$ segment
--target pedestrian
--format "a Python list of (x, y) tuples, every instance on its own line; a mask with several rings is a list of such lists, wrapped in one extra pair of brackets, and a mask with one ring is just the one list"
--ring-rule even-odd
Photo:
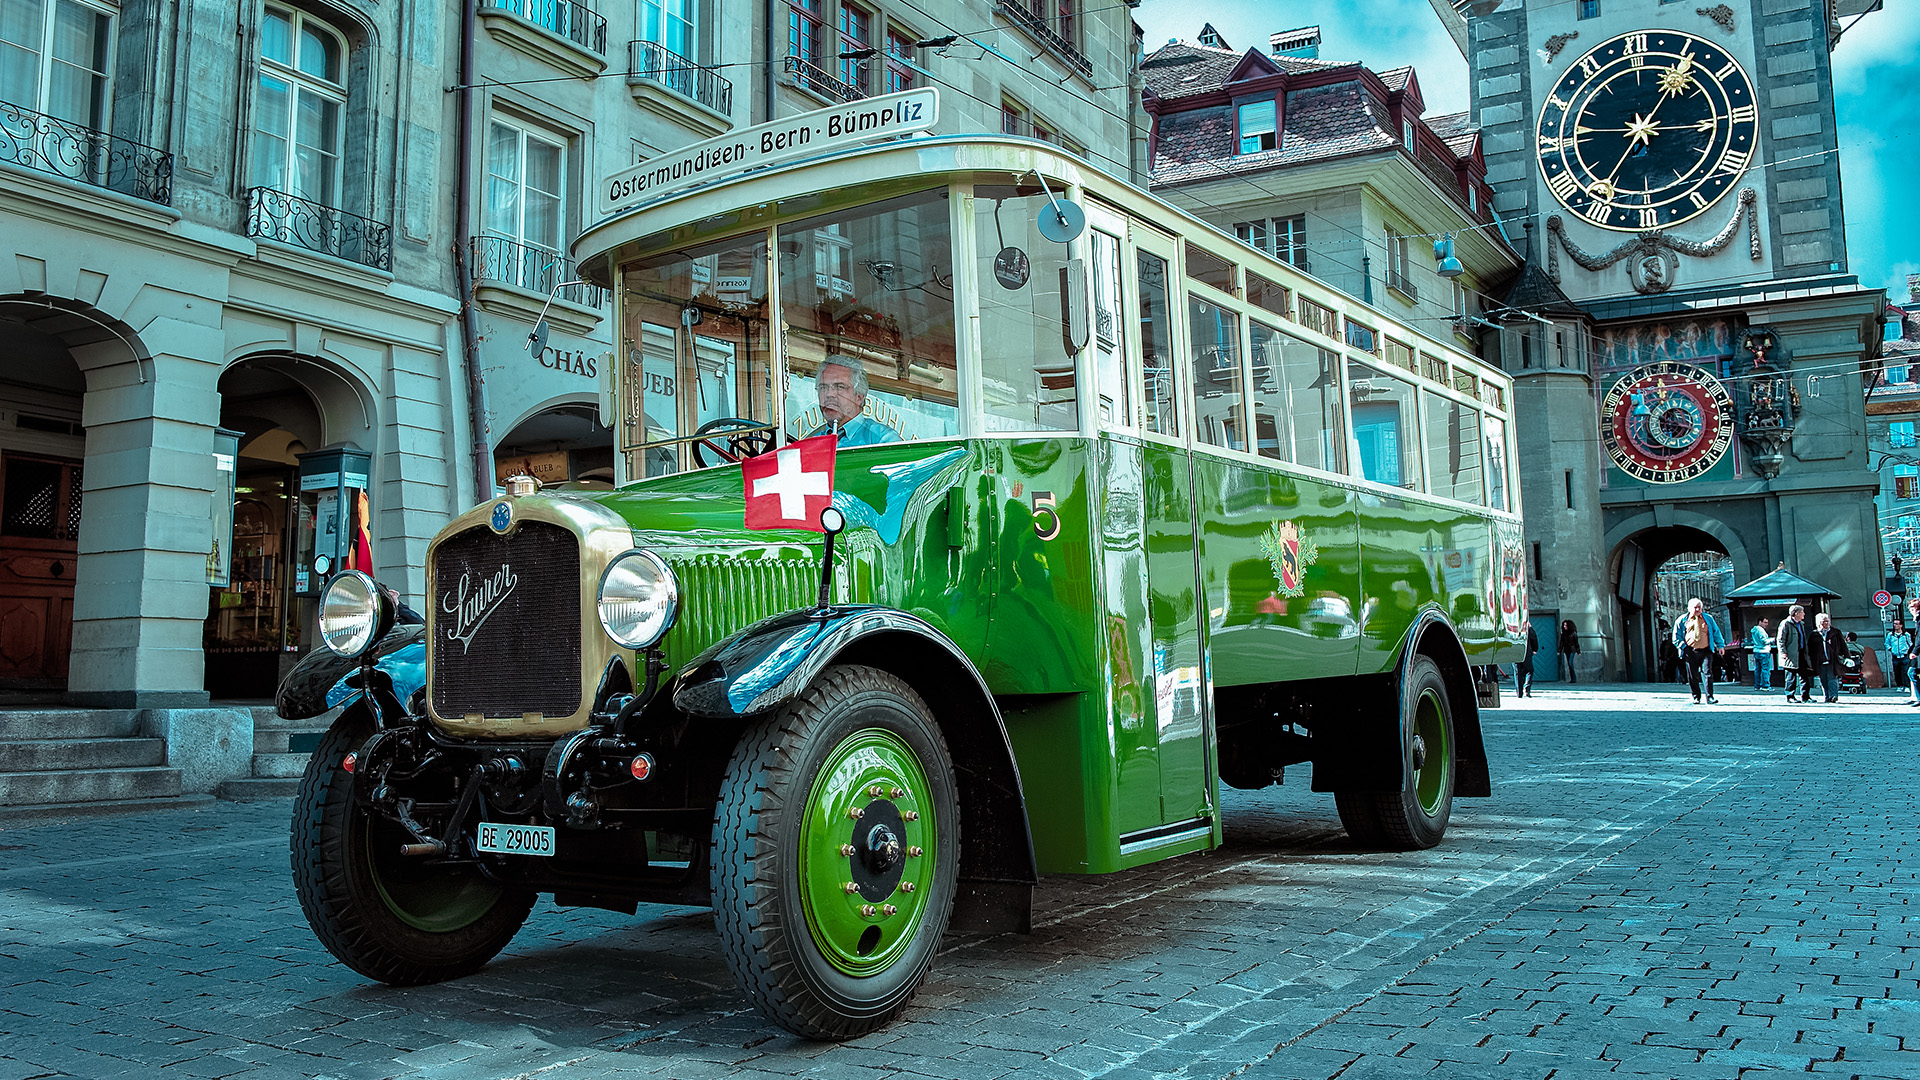
[[(1908, 686), (1910, 697), (1909, 707), (1920, 707), (1920, 632), (1915, 632), (1909, 635), (1912, 640), (1906, 653), (1905, 658), (1909, 675)], [(1908, 601), (1908, 608), (1916, 631), (1920, 631), (1920, 595)]]
[(1830, 614), (1823, 612), (1816, 616), (1815, 629), (1809, 640), (1809, 656), (1822, 685), (1824, 703), (1838, 703), (1839, 677), (1849, 653), (1843, 635), (1832, 627)]
[(1574, 621), (1568, 619), (1562, 621), (1558, 632), (1557, 649), (1561, 666), (1569, 683), (1577, 683), (1573, 659), (1581, 652)]
[(1775, 640), (1775, 664), (1782, 670), (1786, 701), (1810, 701), (1810, 686), (1808, 629), (1805, 624), (1805, 607), (1797, 604), (1791, 607), (1787, 618), (1782, 622)]
[(1897, 689), (1906, 689), (1910, 676), (1910, 665), (1909, 654), (1913, 648), (1913, 635), (1906, 630), (1897, 613), (1884, 639), (1886, 654), (1891, 665), (1892, 686)]
[(1762, 617), (1749, 631), (1750, 660), (1753, 670), (1753, 684), (1756, 691), (1770, 690), (1773, 665), (1772, 645), (1768, 619)]
[(1534, 658), (1539, 650), (1538, 636), (1530, 622), (1526, 625), (1524, 659), (1515, 664), (1516, 697), (1532, 697), (1532, 686), (1534, 674)]
[(1725, 641), (1717, 624), (1705, 611), (1702, 598), (1694, 597), (1689, 600), (1687, 615), (1675, 624), (1672, 639), (1686, 670), (1688, 684), (1694, 705), (1702, 702), (1702, 674), (1705, 680), (1705, 703), (1718, 704), (1713, 692), (1715, 679), (1715, 657), (1725, 654)]

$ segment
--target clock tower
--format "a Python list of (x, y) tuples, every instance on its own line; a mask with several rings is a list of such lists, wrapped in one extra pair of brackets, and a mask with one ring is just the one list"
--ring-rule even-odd
[[(1866, 458), (1863, 396), (1877, 356), (1883, 293), (1860, 286), (1847, 265), (1831, 70), (1842, 19), (1879, 7), (1879, 0), (1431, 0), (1469, 62), (1473, 116), (1482, 132), (1496, 212), (1528, 249), (1525, 278), (1490, 304), (1485, 350), (1514, 374), (1524, 514), (1536, 551), (1535, 618), (1573, 619), (1608, 678), (1649, 678), (1659, 641), (1651, 580), (1663, 562), (1683, 552), (1725, 552), (1737, 587), (1779, 564), (1842, 595), (1831, 607), (1838, 627), (1866, 632), (1880, 623), (1869, 597), (1882, 583), (1874, 494), (1879, 484)], [(1736, 640), (1760, 610), (1719, 611)], [(1541, 335), (1579, 336), (1579, 348), (1545, 347)]]

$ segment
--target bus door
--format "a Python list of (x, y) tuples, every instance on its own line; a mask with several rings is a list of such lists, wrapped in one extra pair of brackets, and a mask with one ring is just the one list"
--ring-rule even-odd
[(1197, 587), (1189, 399), (1192, 369), (1185, 351), (1178, 254), (1175, 240), (1134, 224), (1130, 328), (1136, 329), (1138, 366), (1133, 369), (1139, 438), (1139, 507), (1145, 583), (1144, 613), (1137, 630), (1143, 651), (1139, 674), (1143, 720), (1139, 750), (1153, 752), (1155, 789), (1150, 796), (1138, 787), (1146, 778), (1144, 767), (1122, 772), (1122, 856), (1185, 839), (1185, 832), (1209, 817), (1206, 730), (1210, 680), (1203, 661), (1202, 614)]

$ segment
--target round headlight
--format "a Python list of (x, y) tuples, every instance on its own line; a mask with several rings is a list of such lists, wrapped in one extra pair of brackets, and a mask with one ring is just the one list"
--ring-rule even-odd
[(348, 570), (334, 578), (327, 586), (321, 598), (318, 622), (323, 643), (333, 651), (347, 657), (358, 657), (372, 644), (380, 615), (380, 601), (376, 584), (366, 573)]
[(678, 606), (678, 587), (672, 572), (661, 558), (649, 551), (635, 550), (621, 555), (609, 566), (601, 581), (597, 606), (602, 625), (610, 637), (626, 648), (643, 649), (653, 645), (672, 625)]

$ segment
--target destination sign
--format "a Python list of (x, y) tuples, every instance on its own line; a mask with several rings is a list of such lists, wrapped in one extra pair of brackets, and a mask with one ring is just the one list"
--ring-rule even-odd
[(702, 183), (830, 150), (929, 129), (938, 120), (938, 88), (923, 87), (764, 123), (680, 149), (612, 174), (600, 184), (596, 206), (601, 217), (615, 215)]

